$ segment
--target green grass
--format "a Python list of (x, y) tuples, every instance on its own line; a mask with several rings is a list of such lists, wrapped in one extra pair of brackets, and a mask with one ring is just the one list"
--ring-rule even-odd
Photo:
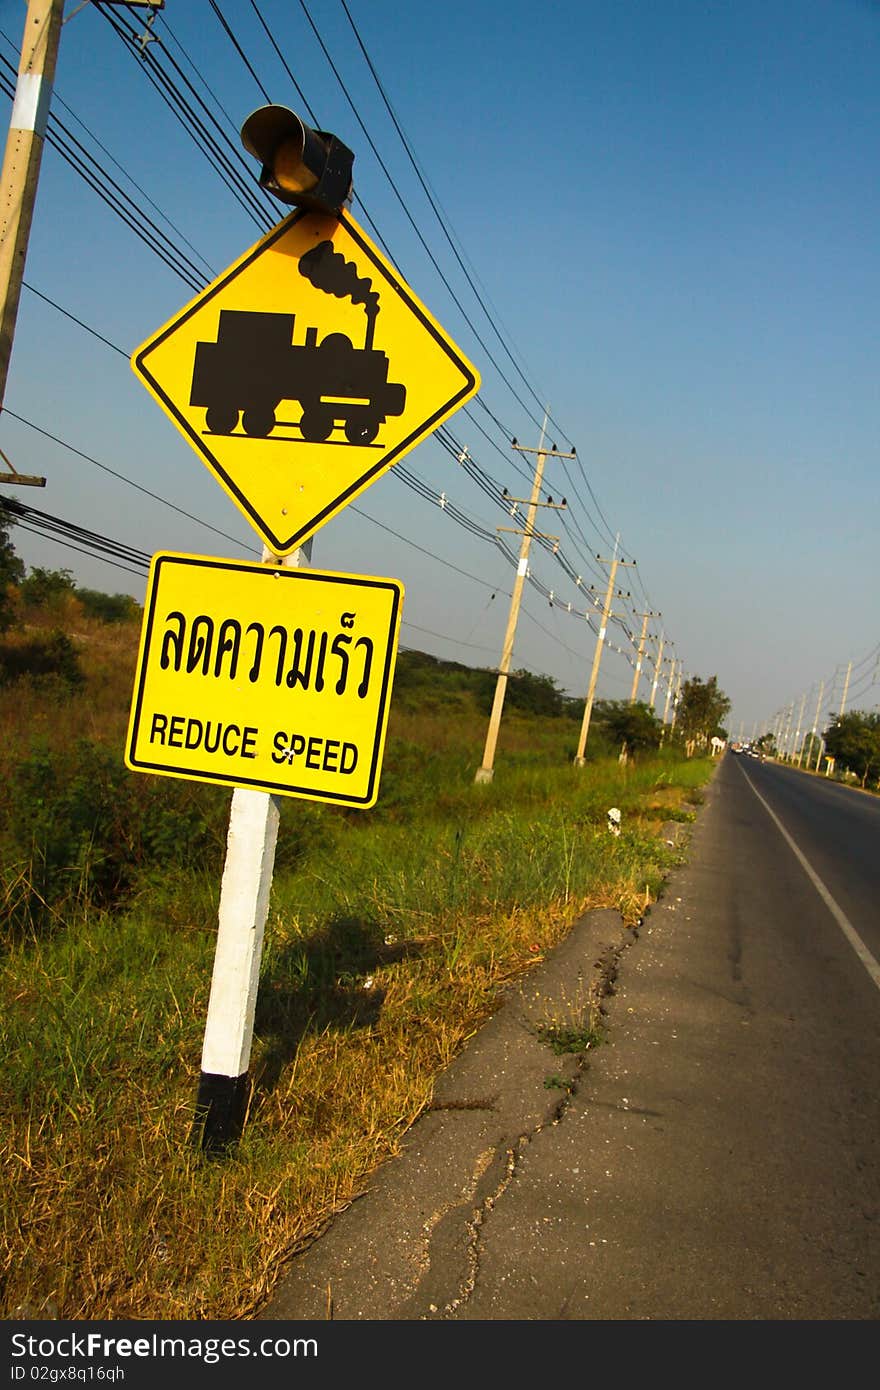
[[(493, 783), (475, 786), (486, 720), (465, 701), (453, 720), (435, 708), (402, 710), (392, 717), (378, 806), (368, 814), (285, 800), (265, 939), (251, 1063), (252, 1094), (243, 1139), (223, 1160), (209, 1160), (190, 1142), (215, 942), (226, 796), (219, 807), (212, 788), (112, 772), (125, 723), (121, 712), (101, 726), (103, 754), (70, 761), (70, 779), (58, 779), (53, 806), (94, 813), (93, 850), (126, 867), (114, 897), (101, 875), (59, 873), (50, 912), (10, 924), (0, 964), (0, 1235), (3, 1317), (234, 1319), (252, 1317), (266, 1299), (291, 1255), (356, 1195), (430, 1101), (436, 1077), (501, 1000), (505, 987), (541, 961), (587, 907), (612, 907), (634, 923), (658, 894), (674, 857), (657, 833), (662, 823), (693, 802), (713, 766), (669, 751), (620, 766), (615, 757), (596, 757), (582, 770), (571, 767), (571, 721), (515, 715), (503, 722)], [(545, 1020), (542, 1034), (554, 1053), (581, 1051), (598, 1041), (595, 1014), (576, 999), (562, 1017)], [(106, 819), (88, 770), (95, 767), (126, 797), (128, 842)], [(58, 712), (59, 738), (89, 729), (85, 692)], [(51, 752), (53, 725), (35, 690), (26, 699)], [(0, 724), (8, 732), (21, 724), (21, 701), (0, 702)], [(604, 821), (610, 804), (623, 812), (620, 838), (608, 836)], [(43, 821), (72, 855), (82, 844), (61, 834), (48, 807)], [(29, 883), (36, 867), (23, 856), (19, 871)], [(195, 836), (198, 855), (178, 841)]]

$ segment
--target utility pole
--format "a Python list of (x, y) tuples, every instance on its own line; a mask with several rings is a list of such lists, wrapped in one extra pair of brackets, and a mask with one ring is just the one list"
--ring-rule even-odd
[(677, 679), (675, 696), (673, 701), (672, 716), (670, 727), (670, 738), (674, 731), (676, 722), (678, 705), (679, 704), (683, 670), (683, 659), (680, 663)]
[[(494, 760), (501, 717), (506, 691), (522, 594), (528, 570), (528, 558), (532, 537), (548, 538), (533, 530), (538, 506), (551, 506), (560, 510), (560, 504), (540, 503), (540, 493), (546, 457), (575, 458), (577, 452), (559, 453), (554, 444), (549, 451), (544, 447), (544, 442), (548, 412), (545, 410), (538, 450), (519, 445), (515, 438), (511, 446), (519, 452), (537, 454), (536, 466), (524, 531), (516, 531), (522, 538), (519, 558), (511, 599), (511, 603), (482, 762), (475, 775), (475, 783), (480, 784), (492, 782), (494, 775)], [(522, 499), (509, 499), (515, 508)], [(497, 528), (502, 530), (515, 528)]]
[(788, 762), (789, 758), (791, 730), (794, 706), (793, 703), (786, 708), (786, 717), (783, 738), (783, 760)]
[(651, 690), (650, 701), (650, 707), (653, 712), (655, 707), (656, 691), (659, 678), (659, 671), (663, 656), (665, 637), (663, 629), (661, 628), (658, 651), (654, 666), (654, 672)]
[(667, 685), (662, 723), (665, 726), (667, 722), (668, 713), (673, 682), (675, 677), (676, 660), (674, 658), (671, 663), (669, 677)]
[[(820, 683), (815, 715), (812, 728), (812, 736), (814, 740), (818, 737), (818, 727), (824, 691), (824, 679)], [(808, 770), (812, 755), (813, 749), (811, 744), (810, 754), (807, 759), (807, 766)], [(821, 737), (819, 738), (819, 746), (821, 751)], [(818, 769), (818, 758), (817, 756), (817, 771)], [(820, 751), (818, 756), (822, 756)]]
[(800, 738), (803, 715), (807, 697), (805, 692), (802, 699), (798, 716), (797, 726), (791, 756), (791, 761), (794, 762), (795, 752), (798, 752), (798, 765), (800, 765)]
[(846, 701), (852, 668), (852, 660), (848, 665), (843, 690), (838, 717), (842, 719), (845, 709)]
[(633, 567), (636, 562), (626, 562), (616, 554), (620, 534), (616, 537), (612, 559), (608, 561), (597, 555), (601, 563), (610, 565), (609, 578), (603, 605), (600, 627), (597, 634), (590, 680), (577, 750), (574, 760), (575, 766), (582, 767), (585, 763), (584, 751), (586, 745), (601, 658), (611, 607), (617, 570), (619, 566)]
[(784, 709), (778, 713), (774, 730), (774, 740), (777, 751), (777, 756), (782, 760), (783, 749), (782, 744), (782, 731), (784, 720)]
[[(64, 0), (28, 0), (16, 86), (0, 180), (0, 413), (3, 407), (48, 118), (63, 18)], [(0, 482), (18, 485), (45, 486), (46, 478), (18, 473), (5, 454), (1, 455), (10, 471), (0, 474)], [(164, 0), (149, 5), (145, 0), (109, 0), (129, 8), (162, 9)]]
[[(678, 680), (678, 685), (680, 689), (681, 677), (681, 670), (684, 661), (673, 660), (671, 665), (664, 709), (663, 722), (660, 738), (660, 747), (664, 745), (666, 734), (666, 725), (673, 685), (676, 679), (675, 672), (677, 663), (679, 667)], [(671, 736), (675, 722), (675, 708), (677, 701), (677, 692), (672, 704), (672, 721), (669, 731)]]
[(642, 616), (643, 622), (638, 647), (636, 664), (630, 698), (630, 704), (635, 704), (642, 667), (642, 659), (647, 633), (647, 627), (650, 618), (660, 616), (662, 614), (650, 611), (635, 616)]
[[(4, 400), (48, 116), (62, 22), (63, 0), (29, 0), (25, 22), (16, 87), (0, 180), (0, 412)], [(46, 479), (17, 473), (7, 458), (2, 455), (11, 472), (0, 474), (0, 481), (44, 487)]]

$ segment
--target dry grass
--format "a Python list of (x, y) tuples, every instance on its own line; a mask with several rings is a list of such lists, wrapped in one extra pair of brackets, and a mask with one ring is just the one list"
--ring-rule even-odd
[[(666, 757), (620, 768), (613, 758), (574, 773), (565, 758), (570, 729), (511, 717), (500, 741), (495, 784), (474, 788), (486, 722), (464, 709), (454, 719), (402, 711), (393, 719), (377, 812), (354, 817), (302, 802), (285, 807), (264, 955), (251, 1066), (253, 1089), (243, 1140), (224, 1160), (207, 1159), (192, 1142), (191, 1131), (213, 955), (219, 877), (209, 865), (150, 871), (126, 902), (100, 910), (87, 901), (55, 915), (41, 933), (8, 939), (0, 970), (0, 1025), (4, 1062), (0, 1090), (0, 1316), (76, 1319), (246, 1319), (269, 1297), (288, 1260), (354, 1198), (428, 1104), (438, 1075), (499, 1003), (505, 988), (544, 957), (588, 907), (613, 907), (632, 922), (658, 892), (673, 856), (655, 832), (711, 774), (710, 765)], [(29, 735), (41, 719), (52, 738), (67, 739), (84, 726), (121, 742), (135, 643), (124, 629), (81, 642), (90, 675), (89, 696), (46, 710), (37, 691), (0, 701), (1, 728)], [(625, 812), (620, 839), (608, 838), (603, 816), (612, 803)]]

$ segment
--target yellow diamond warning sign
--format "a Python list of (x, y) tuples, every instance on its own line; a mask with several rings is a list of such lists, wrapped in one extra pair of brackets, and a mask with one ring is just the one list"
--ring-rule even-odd
[(166, 552), (153, 556), (145, 602), (140, 651), (124, 758), (131, 770), (228, 785), (365, 808), (377, 800), (404, 590), (397, 580), (241, 562)]
[(281, 556), (292, 552), (477, 392), (479, 375), (347, 211), (336, 218), (299, 210), (278, 225), (133, 354), (133, 369), (272, 550)]

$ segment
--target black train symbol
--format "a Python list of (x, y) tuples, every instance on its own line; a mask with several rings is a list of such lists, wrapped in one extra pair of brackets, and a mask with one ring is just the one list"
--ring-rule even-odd
[(299, 427), (305, 441), (325, 442), (340, 422), (349, 444), (368, 445), (374, 440), (382, 423), (390, 416), (402, 415), (406, 403), (406, 387), (388, 380), (389, 358), (373, 345), (380, 298), (368, 278), (359, 276), (355, 265), (333, 249), (332, 241), (324, 240), (302, 256), (298, 271), (320, 290), (364, 306), (366, 323), (363, 347), (355, 347), (345, 334), (333, 332), (318, 343), (318, 328), (307, 327), (303, 345), (293, 344), (296, 314), (232, 310), (220, 310), (217, 342), (197, 342), (189, 404), (206, 409), (206, 426), (210, 433), (231, 434), (241, 420), (246, 435), (267, 438), (275, 427), (277, 410), (282, 400), (298, 400), (303, 408)]

